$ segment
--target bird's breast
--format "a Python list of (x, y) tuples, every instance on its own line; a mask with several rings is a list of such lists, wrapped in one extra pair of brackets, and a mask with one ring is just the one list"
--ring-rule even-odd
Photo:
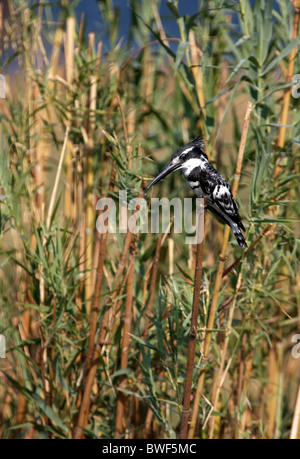
[(192, 181), (187, 179), (186, 180), (187, 184), (191, 190), (192, 190), (196, 197), (200, 197), (205, 196), (205, 194), (202, 189), (200, 185), (200, 184), (199, 180)]
[(206, 196), (206, 194), (202, 188), (201, 186), (201, 182), (202, 170), (204, 166), (204, 162), (199, 161), (198, 159), (197, 164), (192, 164), (194, 167), (191, 166), (183, 168), (183, 173), (188, 186), (192, 190), (196, 197), (201, 197)]

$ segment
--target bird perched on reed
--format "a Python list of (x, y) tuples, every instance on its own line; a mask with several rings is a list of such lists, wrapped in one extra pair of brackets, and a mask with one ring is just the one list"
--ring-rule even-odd
[(181, 169), (189, 187), (197, 197), (206, 197), (207, 209), (213, 213), (216, 217), (224, 223), (230, 226), (238, 243), (242, 247), (246, 249), (247, 245), (241, 230), (245, 231), (238, 208), (238, 206), (233, 196), (230, 188), (223, 176), (211, 165), (203, 149), (204, 145), (203, 137), (199, 136), (176, 150), (173, 154), (169, 163), (155, 179), (149, 184), (148, 189), (172, 172)]

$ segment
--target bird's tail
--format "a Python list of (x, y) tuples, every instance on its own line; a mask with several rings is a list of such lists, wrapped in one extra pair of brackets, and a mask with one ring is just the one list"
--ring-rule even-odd
[(231, 227), (232, 230), (239, 245), (243, 248), (247, 248), (247, 245), (240, 228), (244, 230), (245, 232), (245, 228), (240, 220), (238, 224), (229, 219), (227, 219), (221, 214), (213, 207), (208, 205), (207, 208), (209, 210), (220, 220), (224, 223)]
[(247, 245), (243, 235), (241, 231), (237, 226), (238, 225), (234, 225), (233, 227), (232, 225), (232, 229), (234, 233), (234, 235), (239, 245), (243, 248), (247, 248)]

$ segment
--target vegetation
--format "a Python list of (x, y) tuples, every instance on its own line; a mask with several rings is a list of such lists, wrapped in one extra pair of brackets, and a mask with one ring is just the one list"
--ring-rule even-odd
[[(119, 190), (127, 190), (128, 200), (134, 197), (191, 197), (180, 173), (171, 175), (148, 193), (143, 192), (148, 182), (163, 167), (173, 151), (203, 131), (209, 158), (237, 190), (239, 167), (241, 175), (237, 198), (245, 225), (248, 248), (244, 253), (231, 234), (211, 215), (205, 214), (205, 241), (196, 261), (202, 265), (201, 287), (193, 303), (200, 308), (196, 323), (195, 360), (192, 366), (189, 438), (300, 438), (300, 360), (292, 350), (300, 330), (300, 312), (296, 273), (299, 256), (299, 163), (300, 121), (299, 98), (292, 97), (292, 78), (299, 68), (299, 15), (294, 12), (300, 5), (284, 0), (199, 1), (199, 12), (193, 16), (184, 15), (184, 2), (168, 0), (170, 18), (177, 26), (179, 39), (166, 35), (160, 0), (129, 0), (131, 19), (128, 40), (120, 40), (120, 18), (112, 0), (98, 0), (105, 29), (85, 34), (86, 18), (74, 15), (77, 2), (62, 0), (57, 18), (49, 2), (9, 1), (10, 16), (1, 26), (3, 40), (2, 71), (6, 76), (6, 99), (1, 99), (0, 128), (1, 237), (0, 242), (0, 333), (6, 337), (6, 359), (0, 359), (0, 430), (2, 438), (179, 438), (194, 290), (193, 282), (197, 248), (185, 244), (185, 234), (175, 233), (171, 219), (171, 233), (98, 233), (95, 222), (103, 210), (95, 209), (99, 197), (118, 197)], [(244, 121), (247, 109), (249, 126)]]

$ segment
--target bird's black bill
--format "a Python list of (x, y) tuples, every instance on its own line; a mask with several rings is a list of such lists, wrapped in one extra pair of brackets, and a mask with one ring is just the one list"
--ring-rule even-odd
[(163, 170), (160, 174), (158, 174), (156, 178), (148, 185), (147, 189), (151, 188), (154, 185), (163, 178), (167, 176), (167, 175), (181, 167), (182, 164), (181, 163), (177, 163), (175, 164), (169, 163)]

